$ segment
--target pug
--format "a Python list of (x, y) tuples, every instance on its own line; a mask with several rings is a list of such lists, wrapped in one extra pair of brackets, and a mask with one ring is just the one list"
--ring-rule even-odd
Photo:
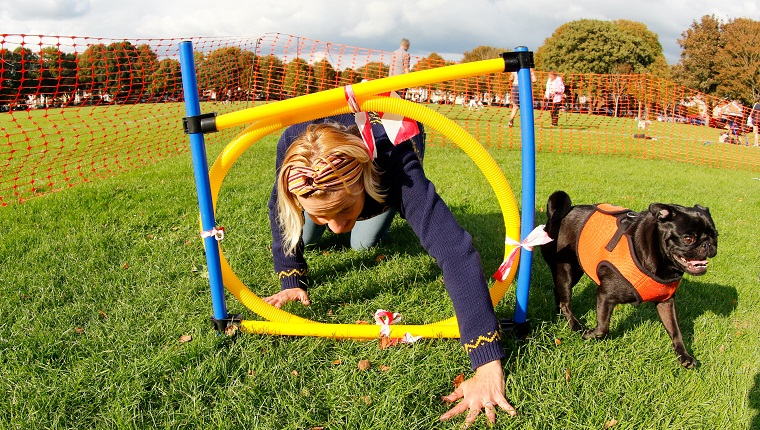
[[(652, 203), (646, 211), (638, 212), (607, 204), (583, 205), (573, 206), (569, 194), (558, 190), (549, 197), (547, 205), (548, 220), (545, 229), (553, 241), (541, 246), (541, 253), (552, 272), (556, 305), (574, 331), (583, 331), (583, 339), (600, 338), (608, 334), (611, 315), (616, 304), (650, 302), (655, 303), (660, 319), (671, 338), (674, 350), (681, 365), (687, 368), (692, 368), (698, 363), (686, 350), (677, 318), (674, 300), (675, 293), (684, 273), (697, 276), (706, 274), (709, 259), (716, 256), (718, 233), (708, 208), (700, 206), (686, 207), (674, 204)], [(597, 285), (596, 296), (597, 327), (587, 330), (573, 314), (571, 306), (571, 290), (585, 272)]]

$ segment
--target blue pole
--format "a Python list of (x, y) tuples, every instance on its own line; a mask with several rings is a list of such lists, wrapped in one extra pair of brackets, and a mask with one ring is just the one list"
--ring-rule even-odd
[[(208, 173), (208, 165), (203, 132), (196, 132), (189, 135), (196, 187), (203, 231), (210, 231), (216, 227)], [(223, 287), (219, 249), (215, 236), (204, 238), (204, 242), (210, 286), (213, 311), (214, 320), (224, 320), (228, 318)], [(195, 117), (201, 114), (192, 45), (191, 41), (183, 41), (179, 45), (181, 71), (187, 118)]]
[[(535, 206), (535, 138), (533, 100), (531, 74), (529, 68), (521, 68), (518, 72), (518, 85), (520, 105), (521, 142), (522, 146), (522, 182), (521, 239), (525, 239), (534, 228)], [(521, 248), (516, 295), (516, 305), (513, 319), (515, 323), (520, 324), (527, 322), (527, 312), (530, 282), (531, 278), (532, 252)], [(524, 52), (528, 51), (527, 47), (519, 46), (514, 49), (518, 52)]]

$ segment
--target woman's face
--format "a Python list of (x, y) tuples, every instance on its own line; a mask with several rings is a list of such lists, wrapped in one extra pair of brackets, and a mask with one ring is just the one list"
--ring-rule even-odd
[(327, 225), (330, 230), (335, 233), (344, 233), (352, 230), (364, 206), (365, 194), (360, 182), (352, 187), (352, 194), (345, 190), (333, 192), (321, 196), (297, 197), (299, 202), (305, 211), (315, 224), (320, 225)]

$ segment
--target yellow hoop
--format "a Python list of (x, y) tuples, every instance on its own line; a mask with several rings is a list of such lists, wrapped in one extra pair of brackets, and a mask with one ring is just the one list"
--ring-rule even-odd
[[(481, 170), (496, 194), (504, 219), (506, 235), (519, 242), (519, 212), (515, 198), (503, 174), (493, 159), (473, 137), (453, 121), (424, 106), (401, 99), (386, 97), (372, 97), (360, 103), (361, 110), (394, 113), (416, 120), (442, 133), (464, 150)], [(248, 289), (233, 271), (220, 249), (220, 256), (224, 286), (244, 305), (268, 321), (258, 321), (246, 320), (241, 323), (242, 328), (250, 332), (271, 334), (344, 338), (377, 338), (380, 334), (380, 326), (353, 324), (330, 324), (318, 322), (299, 317), (270, 305)], [(236, 137), (219, 155), (209, 172), (212, 200), (215, 209), (222, 181), (234, 163), (251, 145), (265, 136), (297, 121), (302, 121), (351, 112), (348, 107), (320, 109), (316, 107), (310, 112), (311, 118), (304, 119), (304, 115), (284, 121), (282, 116), (264, 119), (249, 127)], [(424, 325), (391, 325), (390, 338), (400, 338), (407, 332), (415, 336), (432, 337), (460, 337), (455, 316), (438, 322)], [(514, 269), (504, 281), (496, 281), (490, 291), (491, 301), (495, 306), (504, 295), (516, 275)], [(505, 257), (513, 247), (506, 244)]]

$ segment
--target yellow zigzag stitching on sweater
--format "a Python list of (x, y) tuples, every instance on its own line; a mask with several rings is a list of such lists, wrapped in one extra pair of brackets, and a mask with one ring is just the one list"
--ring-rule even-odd
[(489, 335), (485, 336), (480, 336), (475, 340), (469, 343), (464, 344), (465, 351), (468, 353), (471, 351), (476, 349), (482, 345), (482, 344), (494, 342), (500, 338), (500, 333), (497, 331)]
[(306, 274), (306, 270), (293, 269), (289, 271), (282, 271), (278, 273), (278, 278), (280, 279), (296, 275), (305, 276)]

